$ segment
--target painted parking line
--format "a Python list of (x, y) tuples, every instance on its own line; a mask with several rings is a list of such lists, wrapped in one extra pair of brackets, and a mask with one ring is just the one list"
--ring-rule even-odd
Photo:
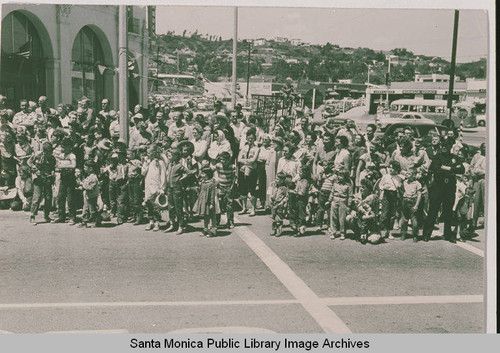
[[(74, 308), (109, 307), (163, 307), (186, 306), (248, 306), (271, 305), (281, 305), (300, 304), (299, 300), (292, 299), (290, 300), (255, 300), (233, 301), (176, 301), (168, 302), (154, 301), (122, 302), (92, 302), (46, 303), (12, 303), (0, 304), (0, 309), (13, 309)], [(339, 305), (387, 305), (410, 304), (442, 304), (465, 303), (483, 303), (483, 295), (444, 295), (442, 296), (400, 296), (378, 297), (357, 297), (319, 298), (318, 300), (329, 306)]]
[(406, 296), (372, 297), (350, 297), (328, 298), (323, 298), (324, 304), (331, 306), (366, 305), (390, 305), (413, 304), (446, 304), (469, 303), (483, 303), (483, 295), (454, 295), (452, 296)]
[(245, 301), (174, 301), (170, 302), (154, 301), (121, 302), (90, 302), (46, 303), (12, 303), (0, 304), (0, 309), (25, 309), (48, 308), (78, 308), (101, 307), (136, 307), (187, 306), (227, 306), (250, 305), (282, 305), (297, 304), (298, 300), (247, 300)]
[(468, 251), (473, 253), (482, 257), (484, 257), (484, 251), (477, 248), (469, 244), (460, 242), (457, 242), (456, 245), (457, 246)]
[[(339, 317), (308, 287), (306, 283), (295, 274), (287, 264), (283, 261), (256, 235), (247, 227), (239, 227), (235, 229), (235, 234), (239, 236), (264, 263), (306, 310), (326, 333), (351, 333), (351, 331)], [(235, 221), (239, 222), (236, 218)]]

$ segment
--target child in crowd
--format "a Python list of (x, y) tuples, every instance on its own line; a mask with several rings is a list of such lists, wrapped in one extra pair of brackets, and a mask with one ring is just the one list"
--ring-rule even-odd
[(178, 235), (183, 234), (186, 230), (186, 224), (185, 215), (183, 207), (183, 193), (185, 192), (183, 186), (183, 181), (191, 171), (184, 167), (181, 162), (181, 154), (179, 150), (175, 148), (170, 149), (168, 154), (169, 160), (166, 173), (166, 183), (168, 200), (170, 225), (165, 232), (176, 230)]
[(472, 179), (470, 174), (466, 174), (461, 177), (457, 178), (455, 203), (453, 209), (456, 221), (456, 225), (454, 231), (457, 235), (457, 240), (464, 242), (473, 235), (474, 231), (473, 223), (474, 205), (474, 198), (475, 192)]
[(164, 194), (166, 185), (166, 165), (161, 155), (160, 149), (154, 145), (148, 149), (148, 156), (142, 165), (142, 174), (144, 177), (144, 188), (145, 192), (143, 205), (147, 207), (149, 221), (149, 225), (145, 228), (148, 230), (159, 231), (160, 211), (156, 205), (155, 200), (158, 195)]
[(80, 227), (93, 227), (90, 222), (95, 221), (95, 226), (98, 227), (101, 225), (101, 220), (97, 202), (99, 194), (99, 181), (95, 172), (95, 167), (94, 163), (90, 161), (86, 161), (84, 165), (84, 172), (82, 176), (79, 171), (77, 179), (78, 188), (83, 191), (84, 202), (82, 218), (82, 223), (77, 226)]
[(213, 170), (208, 166), (202, 168), (200, 175), (200, 189), (198, 198), (193, 208), (194, 212), (203, 217), (204, 227), (202, 234), (208, 237), (212, 237), (216, 236), (217, 230), (217, 216), (220, 215), (220, 211), (219, 200), (217, 194), (217, 186), (216, 182), (213, 178)]
[(272, 233), (269, 235), (279, 237), (282, 233), (283, 219), (285, 219), (286, 213), (288, 209), (288, 188), (286, 182), (286, 174), (279, 172), (275, 180), (268, 189), (268, 193), (270, 196), (271, 206), (272, 228)]
[(325, 230), (324, 226), (328, 227), (330, 217), (326, 216), (326, 226), (324, 223), (325, 218), (325, 214), (329, 215), (330, 205), (330, 198), (333, 185), (336, 175), (333, 171), (333, 161), (329, 161), (325, 167), (322, 173), (319, 177), (318, 183), (320, 188), (318, 198), (319, 208), (317, 212), (317, 218), (316, 223), (319, 230)]
[(140, 154), (147, 151), (141, 147), (141, 148), (134, 150), (128, 152), (129, 156), (128, 171), (128, 180), (130, 199), (130, 207), (131, 211), (132, 221), (134, 225), (139, 225), (143, 223), (143, 195), (144, 186), (142, 180), (142, 163), (140, 159)]
[[(309, 199), (309, 190), (311, 182), (311, 167), (308, 165), (302, 165), (299, 175), (299, 179), (296, 185), (295, 191), (296, 193), (296, 225), (298, 232), (298, 234), (303, 235), (305, 234), (306, 226), (306, 211)], [(296, 236), (297, 232), (293, 235)]]
[(377, 195), (373, 190), (373, 185), (369, 179), (361, 179), (359, 187), (359, 192), (353, 196), (353, 208), (355, 212), (353, 223), (354, 225), (355, 232), (359, 234), (359, 239), (362, 244), (366, 244), (368, 235), (379, 232), (376, 215), (377, 205), (378, 200)]
[(352, 194), (352, 184), (351, 186), (349, 171), (344, 169), (341, 169), (337, 171), (338, 178), (333, 182), (332, 191), (330, 198), (331, 203), (330, 220), (330, 239), (334, 239), (339, 236), (341, 240), (344, 240), (346, 235), (346, 218)]
[(413, 241), (417, 243), (418, 239), (419, 225), (417, 216), (422, 194), (422, 186), (416, 178), (417, 176), (417, 170), (413, 167), (406, 172), (406, 178), (403, 182), (403, 190), (401, 228), (401, 240), (405, 240), (407, 234), (408, 220), (411, 220)]
[[(227, 152), (222, 152), (218, 157), (218, 162), (215, 166), (215, 179), (217, 183), (220, 206), (222, 213), (226, 213), (227, 217), (227, 226), (230, 230), (234, 228), (234, 218), (233, 203), (235, 196), (236, 170), (230, 154)], [(218, 219), (217, 224), (220, 225), (220, 219)]]
[(390, 232), (394, 223), (393, 219), (394, 219), (399, 202), (398, 202), (402, 184), (398, 175), (401, 169), (400, 165), (396, 160), (391, 160), (388, 166), (388, 173), (382, 176), (378, 185), (380, 192), (379, 198), (381, 205), (381, 212), (380, 219), (381, 229), (385, 231), (384, 238), (394, 239), (393, 235)]

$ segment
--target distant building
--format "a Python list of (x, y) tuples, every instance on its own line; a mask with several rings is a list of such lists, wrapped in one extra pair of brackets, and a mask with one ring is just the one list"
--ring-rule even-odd
[(258, 38), (260, 39), (256, 39), (253, 43), (254, 46), (263, 46), (267, 44), (267, 40), (263, 38)]
[(473, 102), (487, 99), (486, 91), (487, 93), (487, 81), (483, 79), (468, 78), (466, 81), (467, 88), (465, 101)]
[(295, 38), (293, 39), (291, 39), (290, 42), (292, 45), (297, 46), (301, 44), (302, 44), (302, 43), (301, 39)]
[[(92, 5), (63, 5), (3, 4), (2, 8), (1, 55), (1, 94), (6, 95), (11, 106), (17, 109), (20, 99), (37, 100), (40, 95), (47, 96), (49, 105), (54, 106), (60, 103), (71, 103), (75, 105), (82, 96), (88, 96), (95, 108), (100, 108), (100, 103), (103, 98), (109, 98), (113, 108), (117, 110), (119, 101), (118, 78), (119, 51), (118, 44), (118, 6)], [(129, 91), (129, 106), (140, 104), (147, 104), (148, 84), (148, 47), (143, 43), (148, 43), (148, 33), (146, 25), (147, 7), (127, 6), (128, 17), (127, 26), (128, 31)]]
[[(389, 97), (389, 103), (395, 100), (400, 99), (447, 100), (449, 93), (449, 82), (392, 82), (388, 88), (385, 86), (371, 86), (366, 89), (366, 99), (370, 114), (375, 114), (378, 105), (385, 103), (387, 93)], [(476, 85), (468, 82), (455, 82), (452, 101), (465, 101), (470, 94), (483, 94), (486, 98), (486, 90), (480, 92)]]
[(276, 37), (274, 38), (275, 42), (281, 43), (285, 43), (289, 41), (288, 40), (286, 37)]
[(345, 84), (350, 84), (352, 83), (352, 79), (340, 79), (339, 78), (338, 83)]
[[(450, 78), (450, 76), (445, 74), (418, 74), (416, 75), (415, 76), (415, 82), (449, 82)], [(459, 77), (455, 76), (455, 81), (458, 81)]]

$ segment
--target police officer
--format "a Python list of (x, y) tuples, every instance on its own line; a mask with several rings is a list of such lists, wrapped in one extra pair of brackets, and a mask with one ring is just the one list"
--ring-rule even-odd
[(441, 141), (441, 150), (433, 158), (429, 170), (433, 177), (432, 183), (429, 188), (429, 211), (424, 225), (423, 232), (424, 241), (428, 241), (431, 235), (439, 211), (442, 206), (442, 218), (444, 222), (444, 239), (454, 243), (456, 242), (456, 235), (452, 234), (451, 230), (452, 212), (452, 208), (455, 201), (456, 181), (456, 175), (465, 173), (465, 169), (461, 158), (451, 153), (447, 141)]

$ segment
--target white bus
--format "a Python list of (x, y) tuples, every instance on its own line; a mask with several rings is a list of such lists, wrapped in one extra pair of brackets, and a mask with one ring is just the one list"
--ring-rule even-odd
[[(405, 99), (394, 100), (390, 105), (390, 115), (396, 117), (406, 113), (418, 113), (429, 119), (433, 120), (438, 123), (441, 123), (447, 116), (447, 100)], [(474, 115), (474, 105), (465, 103), (455, 103), (452, 107), (452, 119), (456, 126), (460, 125), (460, 120), (464, 119), (465, 125), (475, 124), (470, 121), (472, 116)]]

